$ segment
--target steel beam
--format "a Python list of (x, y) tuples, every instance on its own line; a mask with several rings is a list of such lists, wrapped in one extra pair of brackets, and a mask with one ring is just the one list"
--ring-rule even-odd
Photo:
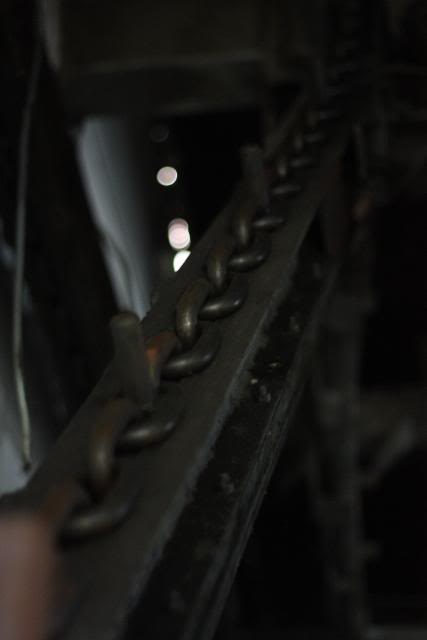
[(265, 343), (256, 356), (239, 403), (228, 419), (213, 449), (211, 457), (199, 480), (191, 501), (184, 511), (140, 602), (129, 623), (126, 635), (129, 640), (143, 634), (148, 639), (158, 637), (179, 640), (210, 640), (213, 636), (237, 569), (286, 437), (308, 373), (318, 325), (337, 273), (335, 268), (327, 268), (324, 258), (313, 252), (303, 252), (288, 295), (265, 334)]
[[(104, 536), (66, 548), (62, 557), (65, 574), (71, 587), (72, 598), (66, 603), (58, 622), (66, 640), (111, 640), (122, 634), (130, 612), (136, 604), (173, 531), (179, 517), (191, 497), (198, 477), (210, 458), (213, 446), (227, 418), (240, 399), (248, 380), (255, 355), (265, 340), (265, 333), (291, 286), (300, 250), (314, 217), (325, 197), (333, 187), (338, 166), (348, 146), (350, 131), (349, 122), (344, 119), (329, 128), (330, 142), (323, 146), (313, 167), (302, 172), (303, 189), (299, 195), (282, 203), (288, 220), (283, 227), (272, 235), (272, 248), (268, 261), (249, 276), (249, 297), (241, 312), (217, 322), (222, 336), (221, 348), (213, 363), (202, 373), (181, 381), (180, 386), (186, 411), (183, 420), (170, 438), (160, 445), (147, 448), (137, 455), (119, 455), (118, 460), (117, 480), (108, 500), (133, 501), (133, 513), (120, 528)], [(113, 370), (109, 367), (102, 379), (53, 448), (47, 459), (21, 495), (12, 499), (12, 504), (36, 509), (50, 488), (70, 478), (85, 479), (88, 471), (88, 443), (94, 423), (102, 407), (112, 396), (117, 386)], [(143, 323), (144, 335), (148, 337), (173, 326), (176, 303), (189, 282), (203, 273), (207, 252), (229, 223), (229, 215), (239, 197), (240, 185), (230, 204), (215, 222), (173, 282), (167, 283), (160, 292), (158, 301)], [(78, 614), (68, 616), (78, 605)]]

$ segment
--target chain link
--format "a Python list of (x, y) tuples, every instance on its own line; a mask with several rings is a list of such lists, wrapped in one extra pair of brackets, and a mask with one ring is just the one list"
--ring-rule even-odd
[(184, 348), (191, 348), (195, 343), (200, 333), (200, 329), (198, 320), (199, 314), (211, 291), (211, 284), (204, 278), (198, 278), (188, 286), (177, 303), (176, 311), (175, 330), (180, 341)]
[(178, 380), (202, 371), (212, 362), (220, 346), (221, 338), (218, 327), (209, 323), (199, 325), (200, 331), (199, 337), (191, 349), (187, 350), (183, 350), (179, 353), (171, 357), (165, 365), (162, 372), (164, 378), (171, 380)]
[(222, 294), (211, 296), (202, 307), (199, 316), (202, 320), (218, 320), (232, 314), (236, 311), (241, 308), (247, 296), (248, 288), (246, 280), (241, 276), (237, 275), (233, 275), (229, 281), (228, 287)]

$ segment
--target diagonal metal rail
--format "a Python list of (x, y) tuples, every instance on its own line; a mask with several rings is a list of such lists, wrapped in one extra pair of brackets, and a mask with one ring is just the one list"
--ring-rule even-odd
[[(271, 238), (271, 253), (265, 264), (251, 274), (248, 298), (240, 312), (221, 321), (221, 346), (212, 364), (201, 373), (181, 381), (177, 411), (185, 406), (185, 413), (178, 427), (169, 439), (135, 454), (118, 456), (115, 483), (107, 498), (108, 503), (133, 507), (128, 519), (112, 532), (80, 544), (68, 546), (63, 557), (67, 577), (76, 587), (75, 600), (79, 601), (78, 616), (67, 621), (63, 638), (114, 638), (126, 620), (129, 611), (137, 601), (173, 530), (176, 522), (190, 497), (200, 473), (205, 467), (216, 439), (245, 386), (254, 357), (265, 338), (265, 333), (283, 299), (291, 286), (300, 249), (318, 209), (333, 186), (338, 166), (348, 146), (351, 130), (349, 121), (341, 121), (331, 128), (331, 141), (320, 152), (315, 166), (306, 172), (304, 189), (290, 201), (286, 197), (277, 204), (286, 217), (286, 224)], [(60, 486), (71, 477), (86, 479), (91, 433), (105, 404), (114, 396), (117, 385), (115, 373), (111, 367), (53, 448), (49, 456), (20, 497), (19, 502), (30, 508), (40, 504), (53, 485)], [(240, 198), (238, 191), (235, 199), (215, 223), (194, 253), (193, 259), (180, 272), (175, 282), (166, 285), (157, 304), (143, 323), (144, 335), (149, 336), (173, 326), (176, 304), (189, 283), (202, 274), (209, 249), (228, 223), (229, 211)]]
[(351, 140), (352, 122), (360, 110), (354, 99), (347, 98), (355, 83), (353, 74), (343, 74), (330, 89), (330, 98), (316, 99), (304, 95), (267, 142), (265, 154), (255, 149), (247, 149), (244, 180), (237, 186), (229, 204), (212, 225), (176, 278), (162, 287), (158, 300), (142, 324), (142, 334), (131, 313), (115, 322), (113, 329), (115, 359), (26, 488), (6, 502), (7, 506), (41, 510), (56, 530), (63, 549), (62, 560), (70, 590), (60, 605), (54, 626), (65, 640), (110, 640), (122, 636), (130, 613), (137, 604), (211, 456), (213, 447), (229, 416), (239, 404), (250, 377), (251, 367), (281, 304), (292, 287), (302, 247), (319, 208), (336, 185), (339, 168)]
[(233, 410), (216, 442), (211, 456), (199, 480), (191, 501), (185, 508), (157, 566), (141, 601), (130, 619), (125, 637), (130, 639), (143, 633), (147, 637), (208, 640), (212, 638), (272, 474), (275, 468), (295, 412), (303, 392), (316, 341), (317, 332), (339, 269), (305, 242), (289, 293), (280, 305), (254, 361), (238, 406)]

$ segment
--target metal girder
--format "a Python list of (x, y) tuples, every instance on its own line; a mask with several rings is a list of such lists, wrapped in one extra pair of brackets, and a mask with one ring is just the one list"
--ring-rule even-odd
[(139, 604), (129, 623), (125, 637), (130, 639), (142, 634), (147, 638), (171, 638), (183, 640), (209, 640), (213, 635), (272, 473), (275, 467), (304, 386), (314, 346), (317, 328), (330, 292), (336, 279), (337, 270), (325, 261), (325, 257), (306, 246), (299, 258), (289, 294), (265, 334), (265, 342), (255, 358), (239, 403), (227, 420), (213, 449), (211, 457), (198, 482), (191, 501), (178, 521), (173, 537), (167, 545)]
[[(185, 506), (191, 497), (198, 476), (210, 458), (212, 449), (227, 417), (236, 405), (246, 385), (255, 354), (265, 339), (265, 332), (291, 285), (301, 246), (321, 203), (333, 187), (339, 164), (348, 146), (351, 128), (348, 120), (340, 120), (329, 128), (330, 141), (320, 148), (314, 166), (303, 170), (304, 187), (299, 195), (280, 204), (288, 221), (272, 235), (271, 253), (267, 262), (251, 274), (249, 296), (240, 312), (221, 321), (222, 345), (213, 363), (201, 374), (182, 380), (179, 385), (186, 410), (184, 418), (171, 437), (162, 444), (142, 450), (138, 455), (119, 455), (116, 481), (107, 501), (134, 505), (130, 517), (117, 529), (100, 537), (64, 548), (63, 559), (65, 574), (72, 587), (72, 598), (65, 603), (58, 621), (64, 640), (116, 639), (122, 632), (130, 612), (138, 601)], [(11, 502), (35, 509), (50, 489), (70, 478), (86, 479), (88, 471), (88, 448), (92, 430), (103, 405), (114, 393), (116, 384), (114, 372), (110, 367), (22, 494)], [(156, 304), (143, 322), (144, 335), (150, 336), (173, 325), (176, 304), (189, 282), (202, 273), (207, 253), (214, 241), (228, 224), (228, 216), (240, 194), (240, 186), (230, 204), (212, 226), (174, 281), (165, 285)]]
[[(244, 178), (237, 186), (228, 205), (212, 225), (176, 278), (162, 287), (156, 302), (142, 324), (142, 336), (136, 330), (135, 347), (146, 353), (147, 380), (141, 384), (152, 384), (159, 405), (176, 402), (176, 414), (185, 411), (178, 425), (158, 444), (149, 439), (132, 452), (116, 446), (122, 436), (129, 435), (132, 417), (138, 419), (146, 436), (152, 394), (138, 384), (116, 352), (114, 361), (25, 489), (10, 499), (8, 506), (39, 510), (48, 520), (62, 544), (62, 564), (69, 588), (59, 608), (55, 629), (66, 640), (113, 640), (123, 634), (129, 615), (137, 604), (197, 484), (198, 478), (210, 460), (212, 449), (228, 418), (242, 399), (257, 352), (265, 343), (265, 334), (292, 286), (301, 250), (315, 216), (339, 179), (339, 170), (352, 138), (352, 121), (361, 109), (358, 100), (348, 98), (358, 84), (362, 58), (361, 21), (356, 19), (356, 41), (343, 32), (332, 58), (328, 91), (320, 97), (303, 97), (266, 142), (264, 153), (258, 147), (245, 148)], [(221, 303), (236, 277), (248, 283), (246, 298), (228, 316), (223, 313), (203, 319), (210, 302)], [(203, 367), (194, 376), (195, 356), (199, 340), (214, 338), (214, 351), (202, 352)], [(78, 543), (64, 543), (63, 534), (77, 522), (74, 532), (84, 536)], [(118, 324), (115, 343), (126, 346), (128, 357), (133, 353)], [(128, 314), (124, 325), (135, 334), (135, 319)], [(353, 34), (353, 3), (348, 2), (346, 9)], [(163, 398), (160, 377), (176, 381), (163, 383)], [(261, 474), (268, 478), (270, 462)], [(62, 490), (60, 503), (54, 489)], [(328, 233), (335, 233), (335, 228), (326, 226)], [(227, 243), (233, 244), (229, 254)]]

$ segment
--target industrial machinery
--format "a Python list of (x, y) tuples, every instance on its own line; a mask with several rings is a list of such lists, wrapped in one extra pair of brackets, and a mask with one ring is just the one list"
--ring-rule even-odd
[[(181, 1), (5, 0), (1, 8), (1, 66), (3, 93), (0, 127), (0, 306), (1, 422), (0, 435), (0, 633), (2, 639), (117, 640), (143, 637), (179, 640), (307, 638), (410, 640), (427, 637), (427, 452), (426, 448), (427, 306), (427, 6), (420, 0)], [(57, 567), (44, 601), (37, 573), (21, 560), (22, 586), (9, 556), (6, 529), (18, 518), (42, 524)], [(27, 590), (44, 615), (33, 625), (26, 609)], [(26, 543), (15, 555), (26, 559), (32, 544)], [(41, 574), (49, 562), (36, 550)], [(24, 621), (27, 632), (12, 631)]]

